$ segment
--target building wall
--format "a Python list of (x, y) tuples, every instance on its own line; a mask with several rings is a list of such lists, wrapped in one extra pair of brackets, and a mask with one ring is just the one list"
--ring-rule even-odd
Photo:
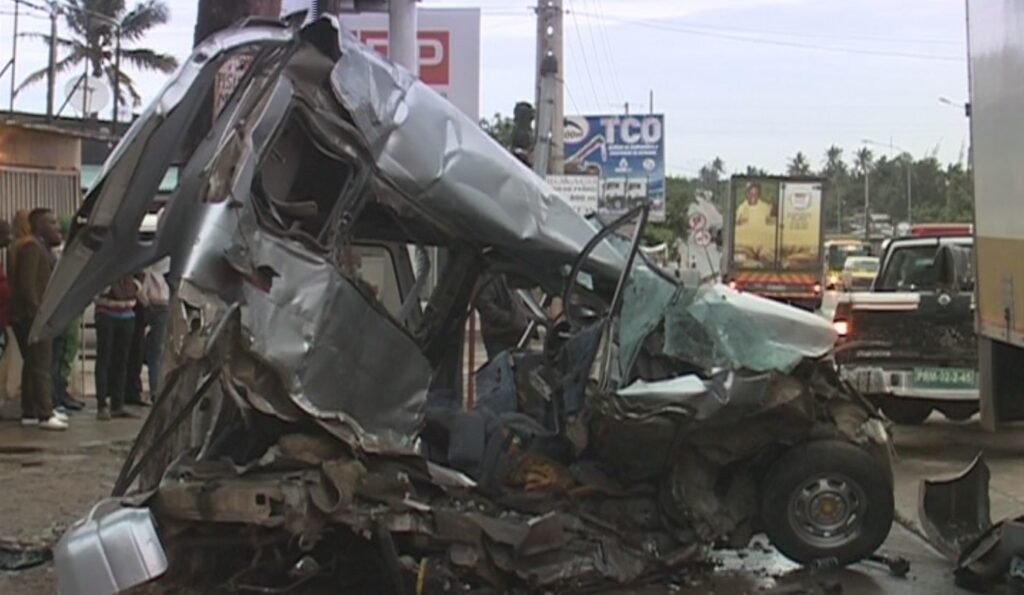
[[(0, 124), (0, 165), (66, 171), (76, 171), (80, 169), (81, 159), (81, 143), (78, 138), (57, 133), (31, 129), (9, 124)], [(0, 194), (0, 200), (4, 195)]]

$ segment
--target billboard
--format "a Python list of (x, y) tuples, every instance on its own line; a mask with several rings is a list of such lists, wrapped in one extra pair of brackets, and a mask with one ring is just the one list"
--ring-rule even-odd
[[(422, 81), (444, 96), (464, 113), (475, 121), (479, 120), (480, 94), (480, 9), (418, 9), (419, 74)], [(388, 17), (386, 13), (342, 13), (339, 18), (345, 27), (364, 43), (386, 56), (388, 52)]]
[(578, 214), (586, 216), (597, 212), (601, 188), (601, 180), (597, 176), (587, 175), (548, 175), (546, 179), (550, 186), (563, 197)]
[(737, 270), (816, 270), (820, 264), (822, 229), (822, 185), (821, 181), (791, 180), (776, 178), (737, 177), (733, 179), (732, 194), (735, 222), (733, 232), (733, 263)]
[(779, 185), (777, 180), (751, 178), (740, 180), (735, 180), (732, 186), (735, 218), (733, 259), (736, 269), (771, 269), (775, 266), (778, 225)]
[(601, 179), (602, 191), (598, 207), (599, 213), (612, 215), (621, 214), (645, 199), (652, 203), (651, 220), (663, 222), (665, 215), (665, 170), (664, 115), (599, 115), (566, 117), (564, 128), (566, 173), (596, 175)]
[(779, 260), (783, 269), (792, 270), (801, 270), (816, 269), (821, 258), (822, 220), (822, 184), (818, 182), (796, 182), (788, 181), (781, 184), (782, 206), (782, 218)]

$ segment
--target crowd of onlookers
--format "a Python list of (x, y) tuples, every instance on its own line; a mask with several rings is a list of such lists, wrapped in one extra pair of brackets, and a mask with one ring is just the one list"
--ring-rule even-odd
[[(12, 225), (0, 219), (0, 249), (7, 248), (7, 275), (0, 271), (0, 337), (0, 355), (6, 347), (6, 328), (11, 327), (23, 360), (21, 375), (21, 424), (49, 430), (66, 430), (73, 412), (84, 410), (86, 403), (69, 392), (72, 370), (83, 342), (81, 320), (76, 320), (55, 339), (30, 342), (30, 330), (40, 309), (43, 296), (69, 231), (70, 218), (59, 222), (51, 209), (38, 208), (28, 212), (19, 212)], [(160, 363), (170, 292), (165, 276), (168, 272), (165, 260), (136, 274), (119, 280), (96, 298), (94, 306), (96, 340), (95, 381), (98, 420), (137, 416), (126, 405), (147, 406), (158, 393)], [(143, 389), (141, 374), (144, 363), (147, 367), (149, 401)]]

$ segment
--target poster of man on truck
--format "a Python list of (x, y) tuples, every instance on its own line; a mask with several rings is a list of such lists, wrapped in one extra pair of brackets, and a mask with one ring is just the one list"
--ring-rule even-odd
[(810, 309), (818, 308), (821, 296), (821, 283), (823, 230), (821, 222), (824, 182), (821, 178), (768, 176), (760, 177), (734, 176), (731, 181), (730, 213), (727, 220), (731, 226), (730, 242), (727, 263), (727, 274), (732, 287)]

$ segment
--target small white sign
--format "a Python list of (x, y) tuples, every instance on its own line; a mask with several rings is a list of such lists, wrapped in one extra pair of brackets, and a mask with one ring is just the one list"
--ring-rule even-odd
[(601, 179), (597, 176), (575, 175), (549, 175), (546, 180), (552, 188), (562, 196), (578, 214), (585, 216), (596, 212), (598, 207), (601, 187)]
[(705, 247), (711, 245), (712, 237), (710, 233), (707, 229), (700, 229), (694, 232), (694, 241), (696, 245), (701, 247)]

